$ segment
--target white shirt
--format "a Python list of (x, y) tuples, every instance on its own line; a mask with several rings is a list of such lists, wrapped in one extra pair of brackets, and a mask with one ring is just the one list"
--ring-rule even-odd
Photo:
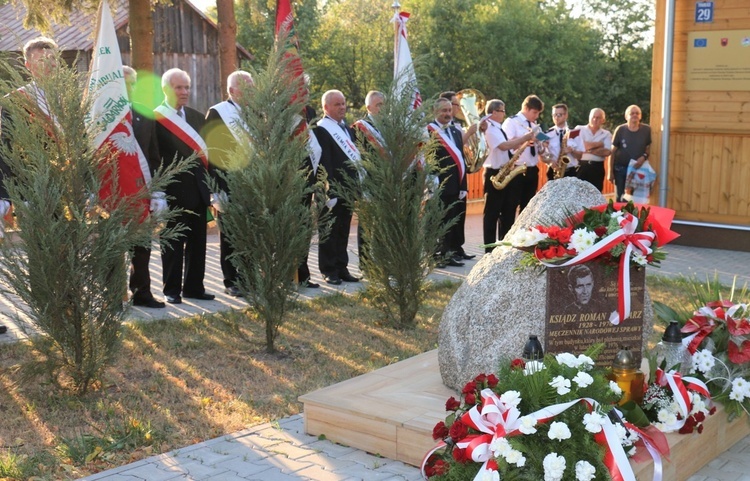
[[(503, 124), (503, 130), (510, 140), (526, 135), (531, 129), (537, 126), (537, 124), (529, 122), (524, 115), (520, 112), (512, 117), (506, 119)], [(532, 155), (531, 147), (527, 147), (516, 162), (516, 165), (526, 165), (530, 168), (538, 165), (538, 159), (537, 155)], [(510, 152), (515, 153), (515, 151)]]
[(498, 169), (507, 163), (510, 157), (508, 151), (499, 149), (498, 146), (507, 140), (502, 130), (501, 124), (490, 119), (486, 120), (488, 124), (487, 129), (484, 134), (489, 152), (488, 156), (482, 166), (486, 168)]
[[(580, 125), (575, 128), (581, 130), (581, 134), (579, 136), (582, 144), (585, 142), (603, 142), (603, 147), (606, 149), (611, 149), (612, 145), (612, 134), (608, 131), (602, 128), (599, 129), (596, 133), (592, 132), (588, 125)], [(584, 151), (581, 161), (601, 162), (605, 160), (605, 157), (592, 154)]]
[[(561, 140), (560, 131), (564, 135), (571, 131), (567, 125), (561, 128), (556, 126), (545, 133), (551, 138), (549, 142), (549, 149), (556, 159), (560, 157)], [(574, 150), (583, 152), (585, 150), (581, 138), (580, 133), (578, 136), (572, 139), (568, 137), (567, 146), (573, 148)], [(572, 155), (568, 155), (570, 162), (568, 168), (576, 167), (578, 164), (578, 160)]]

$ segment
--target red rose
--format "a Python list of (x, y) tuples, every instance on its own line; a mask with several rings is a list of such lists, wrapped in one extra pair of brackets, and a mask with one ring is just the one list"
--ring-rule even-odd
[(605, 226), (599, 226), (594, 229), (595, 234), (599, 237), (600, 237), (604, 236), (607, 232), (607, 227)]
[(469, 394), (465, 394), (464, 399), (465, 403), (468, 405), (474, 405), (476, 402), (476, 395), (473, 393), (467, 393)]
[(734, 342), (730, 340), (728, 344), (728, 356), (730, 361), (735, 364), (741, 364), (750, 361), (750, 341), (748, 340), (743, 341), (741, 345), (739, 346)]
[(449, 434), (451, 438), (455, 442), (457, 442), (464, 438), (468, 435), (468, 426), (464, 424), (459, 420), (456, 420), (451, 426), (449, 430)]
[(454, 447), (452, 453), (453, 459), (457, 462), (463, 464), (467, 463), (471, 459), (467, 456), (466, 452), (466, 449), (458, 448), (460, 447)]
[(437, 440), (445, 438), (449, 433), (448, 429), (443, 421), (439, 421), (433, 429), (433, 440)]
[(453, 397), (450, 397), (447, 401), (445, 407), (446, 411), (456, 411), (460, 406), (460, 402)]
[(483, 372), (482, 374), (480, 374), (473, 380), (478, 384), (483, 384), (486, 380), (486, 376)]
[(564, 257), (566, 254), (567, 250), (565, 247), (561, 246), (556, 246), (555, 249), (555, 257), (557, 258)]
[(710, 410), (709, 411), (709, 415), (713, 415), (716, 411), (716, 406), (712, 406)]
[(463, 395), (464, 394), (474, 393), (476, 390), (476, 381), (469, 381), (464, 387), (462, 391)]
[(516, 358), (511, 361), (511, 369), (525, 369), (525, 361), (520, 358)]
[(435, 475), (443, 475), (447, 473), (450, 467), (448, 463), (441, 459), (439, 459), (433, 464), (433, 468)]
[(492, 388), (496, 387), (499, 382), (499, 380), (496, 375), (492, 374), (489, 374), (487, 378), (488, 388)]
[(704, 428), (703, 424), (699, 424), (701, 425), (698, 425), (697, 429), (698, 433), (702, 433)]
[(694, 414), (694, 416), (695, 420), (699, 423), (702, 423), (705, 419), (706, 418), (705, 414), (701, 411), (698, 412)]

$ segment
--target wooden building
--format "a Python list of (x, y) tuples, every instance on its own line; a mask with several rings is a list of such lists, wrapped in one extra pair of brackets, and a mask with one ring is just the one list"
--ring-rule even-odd
[[(204, 112), (212, 105), (223, 99), (219, 66), (218, 31), (216, 24), (201, 11), (187, 0), (173, 0), (171, 5), (157, 4), (153, 10), (154, 32), (154, 73), (158, 76), (170, 68), (177, 67), (187, 71), (192, 80), (190, 106)], [(63, 57), (72, 65), (74, 61), (79, 71), (87, 71), (92, 55), (96, 14), (73, 11), (70, 16), (70, 25), (53, 25), (49, 36), (59, 44)], [(6, 3), (0, 7), (0, 52), (13, 52), (19, 54), (24, 43), (42, 33), (23, 28), (24, 8)], [(128, 64), (130, 60), (130, 47), (128, 7), (127, 0), (116, 0), (113, 16), (124, 63)], [(248, 51), (237, 44), (238, 65), (252, 57)]]
[[(666, 182), (652, 198), (652, 204), (662, 198), (666, 207), (676, 210), (675, 230), (684, 235), (676, 242), (692, 245), (750, 251), (750, 2), (746, 0), (715, 0), (711, 2), (698, 2), (694, 0), (657, 0), (657, 14), (654, 49), (651, 105), (651, 124), (654, 135), (651, 162)], [(665, 94), (671, 94), (671, 105), (668, 111), (662, 107)], [(668, 154), (666, 160), (660, 151), (668, 146)], [(671, 74), (665, 66), (665, 58), (672, 67)]]

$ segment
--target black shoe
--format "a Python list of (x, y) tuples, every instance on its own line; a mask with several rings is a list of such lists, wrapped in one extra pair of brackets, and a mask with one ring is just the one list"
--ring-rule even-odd
[(471, 255), (464, 253), (460, 256), (465, 260), (469, 260), (472, 259), (476, 257), (476, 255)]
[(181, 304), (182, 302), (182, 298), (178, 295), (166, 295), (165, 298), (167, 303), (174, 304)]
[(348, 272), (343, 275), (340, 276), (341, 280), (345, 281), (346, 282), (359, 282), (360, 279), (354, 276), (353, 276)]
[(459, 261), (454, 258), (450, 258), (447, 262), (447, 265), (453, 267), (461, 267), (465, 265), (464, 263)]
[(307, 288), (311, 288), (316, 289), (314, 288), (318, 288), (321, 286), (317, 283), (312, 282), (309, 278), (299, 283), (300, 287)]
[(3, 325), (0, 325), (0, 334), (5, 334), (7, 331), (7, 327)]
[(436, 267), (439, 268), (445, 268), (447, 265), (445, 261), (439, 261), (436, 263)]
[(153, 297), (147, 298), (139, 298), (133, 297), (133, 305), (135, 306), (151, 308), (165, 308), (165, 303), (157, 300)]
[(340, 285), (342, 282), (341, 278), (337, 276), (332, 276), (324, 275), (323, 277), (326, 283), (334, 285)]
[(239, 289), (235, 286), (229, 286), (224, 289), (225, 294), (226, 294), (232, 297), (241, 297), (241, 293)]
[(188, 295), (184, 294), (185, 299), (186, 298), (198, 300), (204, 300), (208, 301), (213, 300), (215, 299), (215, 295), (206, 293), (207, 292), (204, 292), (199, 294), (193, 295)]

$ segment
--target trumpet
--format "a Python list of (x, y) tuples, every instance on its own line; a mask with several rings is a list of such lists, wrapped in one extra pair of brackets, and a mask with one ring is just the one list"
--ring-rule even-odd
[[(467, 127), (480, 122), (481, 118), (480, 112), (483, 112), (486, 101), (485, 97), (480, 91), (473, 89), (463, 89), (456, 94), (461, 110), (461, 116), (457, 115), (458, 119), (466, 121)], [(476, 134), (471, 136), (466, 143), (463, 151), (468, 173), (473, 173), (480, 170), (489, 153), (486, 140), (478, 128)]]

